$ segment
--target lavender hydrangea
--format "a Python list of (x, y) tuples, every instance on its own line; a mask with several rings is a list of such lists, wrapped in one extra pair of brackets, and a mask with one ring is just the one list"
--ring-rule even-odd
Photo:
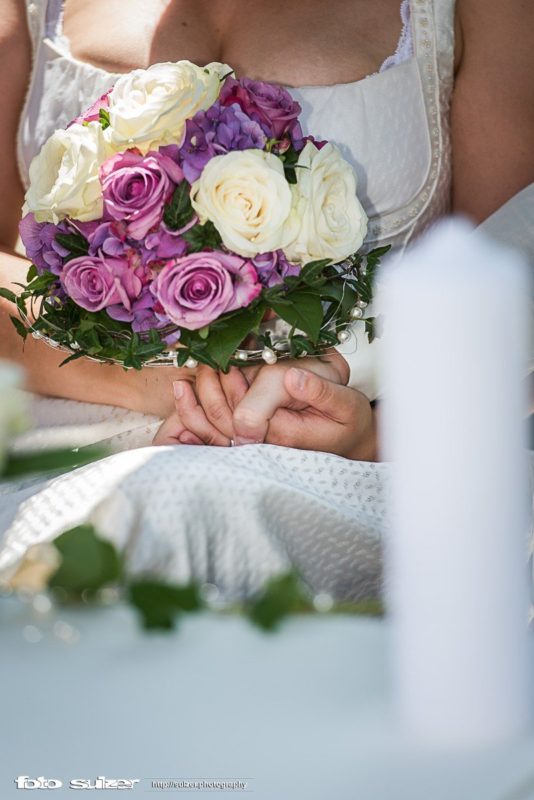
[(126, 224), (116, 221), (110, 222), (101, 222), (92, 233), (88, 236), (89, 246), (89, 255), (95, 255), (102, 254), (107, 256), (120, 257), (125, 255), (128, 250), (128, 244), (126, 240)]
[(208, 161), (213, 157), (237, 150), (256, 149), (263, 149), (266, 143), (266, 136), (260, 125), (241, 110), (238, 104), (223, 106), (217, 102), (206, 111), (200, 111), (192, 119), (187, 121), (185, 138), (180, 150), (180, 157), (185, 178), (191, 183), (197, 180)]
[(264, 286), (269, 288), (283, 282), (286, 277), (291, 276), (296, 276), (300, 273), (301, 267), (288, 261), (282, 250), (260, 254), (255, 257), (252, 261), (258, 275), (259, 280)]
[(63, 221), (58, 224), (36, 221), (33, 213), (27, 213), (19, 224), (19, 231), (29, 259), (36, 267), (39, 273), (46, 271), (59, 275), (63, 267), (63, 260), (70, 252), (56, 241), (57, 234), (72, 234), (73, 230), (67, 221)]

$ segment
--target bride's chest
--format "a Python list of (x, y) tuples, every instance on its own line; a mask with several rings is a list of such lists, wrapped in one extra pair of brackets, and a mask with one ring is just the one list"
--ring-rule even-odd
[[(358, 181), (358, 194), (370, 218), (369, 240), (405, 241), (428, 205), (433, 205), (443, 214), (448, 202), (450, 179), (450, 162), (447, 145), (447, 94), (441, 93), (430, 29), (430, 0), (419, 0), (411, 9), (418, 15), (413, 20), (415, 54), (387, 70), (363, 79), (324, 85), (311, 85), (289, 90), (302, 107), (301, 119), (304, 133), (335, 142), (355, 170)], [(56, 128), (65, 126), (86, 107), (111, 87), (118, 76), (80, 58), (80, 53), (70, 51), (66, 41), (47, 39), (40, 44), (31, 87), (21, 122), (18, 152), (22, 178), (27, 184), (29, 162)], [(302, 84), (316, 84), (312, 70)], [(206, 63), (208, 56), (194, 60)]]
[(384, 59), (395, 51), (401, 28), (400, 11), (401, 0), (329, 0), (237, 0), (129, 0), (126, 5), (123, 0), (64, 0), (63, 30), (70, 43), (71, 52), (78, 59), (116, 73), (158, 62), (187, 59), (197, 63), (220, 61), (232, 64), (238, 73), (289, 85), (330, 84), (355, 80), (376, 71)]

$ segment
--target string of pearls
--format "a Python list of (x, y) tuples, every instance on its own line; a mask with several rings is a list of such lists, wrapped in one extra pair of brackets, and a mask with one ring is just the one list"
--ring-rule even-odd
[[(285, 358), (290, 357), (290, 337), (280, 337), (274, 342), (272, 347), (266, 345), (261, 349), (237, 349), (233, 355), (233, 360), (241, 363), (262, 361), (269, 365), (275, 364), (279, 358)], [(359, 298), (349, 313), (349, 321), (342, 323), (344, 327), (336, 333), (339, 344), (347, 343), (353, 334), (348, 330), (350, 323), (364, 319), (366, 309), (368, 304)], [(50, 337), (34, 329), (29, 319), (24, 316), (24, 320), (31, 331), (34, 338), (43, 340), (50, 346), (67, 352), (79, 350), (79, 345), (73, 342), (69, 346), (61, 345)], [(178, 351), (174, 351), (162, 353), (149, 361), (145, 362), (144, 366), (171, 366), (178, 367)], [(189, 369), (197, 369), (199, 361), (190, 355), (183, 365)], [(104, 359), (88, 356), (93, 361), (122, 363), (113, 359)], [(309, 353), (303, 352), (299, 357), (303, 358), (308, 357)], [(365, 273), (365, 266), (360, 270)], [(328, 350), (330, 345), (323, 347)], [(321, 330), (328, 329), (326, 325)], [(338, 308), (342, 305), (341, 299)]]

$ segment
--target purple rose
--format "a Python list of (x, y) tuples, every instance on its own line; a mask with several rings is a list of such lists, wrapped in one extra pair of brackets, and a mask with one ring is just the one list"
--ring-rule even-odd
[(98, 99), (92, 105), (73, 120), (68, 127), (76, 123), (82, 124), (85, 122), (98, 121), (100, 118), (100, 109), (107, 109), (109, 106), (109, 95), (112, 89), (110, 89)]
[(226, 107), (217, 102), (206, 111), (198, 111), (193, 118), (187, 121), (185, 138), (180, 150), (183, 169), (186, 180), (191, 183), (197, 180), (206, 164), (212, 157), (236, 150), (255, 149), (263, 149), (266, 143), (266, 136), (259, 124), (242, 111), (237, 103)]
[(257, 271), (259, 279), (264, 286), (269, 287), (282, 283), (287, 276), (296, 276), (300, 273), (301, 269), (300, 265), (294, 264), (289, 262), (281, 249), (276, 251), (261, 254), (252, 259), (252, 263)]
[(297, 151), (302, 145), (302, 132), (298, 117), (301, 112), (301, 107), (283, 87), (260, 81), (256, 81), (246, 78), (239, 80), (229, 77), (225, 82), (222, 88), (219, 100), (222, 105), (227, 106), (237, 103), (250, 118), (258, 122), (269, 138), (280, 140), (289, 137)]
[(78, 305), (87, 310), (94, 312), (119, 304), (130, 310), (133, 301), (138, 297), (143, 287), (143, 283), (136, 270), (131, 267), (129, 260), (88, 255), (71, 260), (65, 266), (61, 274), (61, 284), (67, 295)]
[(175, 324), (188, 329), (193, 330), (207, 326), (224, 313), (249, 305), (262, 291), (262, 287), (257, 278), (257, 273), (250, 262), (237, 256), (215, 251), (190, 254), (167, 264), (158, 275), (152, 286), (152, 290), (162, 308), (166, 318)]
[(171, 158), (158, 152), (150, 152), (144, 157), (136, 150), (129, 150), (106, 160), (100, 169), (100, 178), (102, 185), (105, 211), (109, 218), (126, 222), (128, 236), (137, 240), (143, 239), (152, 228), (160, 224), (163, 214), (165, 203), (170, 199), (176, 186), (183, 178), (182, 170)]
[(19, 224), (19, 232), (28, 257), (35, 266), (39, 272), (48, 271), (59, 275), (63, 267), (63, 260), (70, 252), (56, 241), (57, 234), (72, 234), (73, 232), (67, 221), (63, 221), (58, 224), (44, 222), (40, 223), (36, 221), (33, 213), (28, 213)]

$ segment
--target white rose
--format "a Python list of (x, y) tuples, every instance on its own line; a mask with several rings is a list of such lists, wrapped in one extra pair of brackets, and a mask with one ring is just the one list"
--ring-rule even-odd
[(66, 130), (58, 130), (49, 138), (31, 164), (29, 171), (30, 183), (25, 199), (23, 213), (33, 212), (38, 222), (58, 222), (67, 216), (82, 221), (89, 221), (101, 218), (103, 211), (102, 192), (99, 177), (99, 167), (112, 152), (104, 136), (101, 126), (97, 121), (84, 125), (75, 123)]
[(282, 163), (277, 156), (257, 149), (232, 152), (212, 158), (204, 168), (199, 179), (192, 185), (191, 194), (192, 204), (202, 223), (210, 219), (219, 232), (226, 248), (244, 257), (253, 257), (258, 254), (282, 248), (295, 237), (296, 230), (292, 215), (292, 195), (290, 187), (285, 177)]
[(201, 68), (188, 61), (157, 63), (146, 69), (137, 69), (118, 79), (109, 96), (109, 113), (110, 127), (107, 131), (111, 141), (116, 149), (123, 149), (128, 146), (136, 146), (145, 153), (153, 146), (182, 142), (186, 120), (192, 118), (196, 112), (209, 108), (219, 96), (222, 77), (233, 71), (230, 67), (216, 62)]
[(356, 177), (350, 164), (344, 160), (337, 148), (329, 143), (319, 149), (309, 141), (300, 154), (297, 169), (297, 184), (293, 186), (294, 208), (300, 227), (298, 234), (285, 251), (289, 260), (303, 263), (323, 259), (339, 262), (360, 249), (367, 231), (367, 216), (356, 195)]

